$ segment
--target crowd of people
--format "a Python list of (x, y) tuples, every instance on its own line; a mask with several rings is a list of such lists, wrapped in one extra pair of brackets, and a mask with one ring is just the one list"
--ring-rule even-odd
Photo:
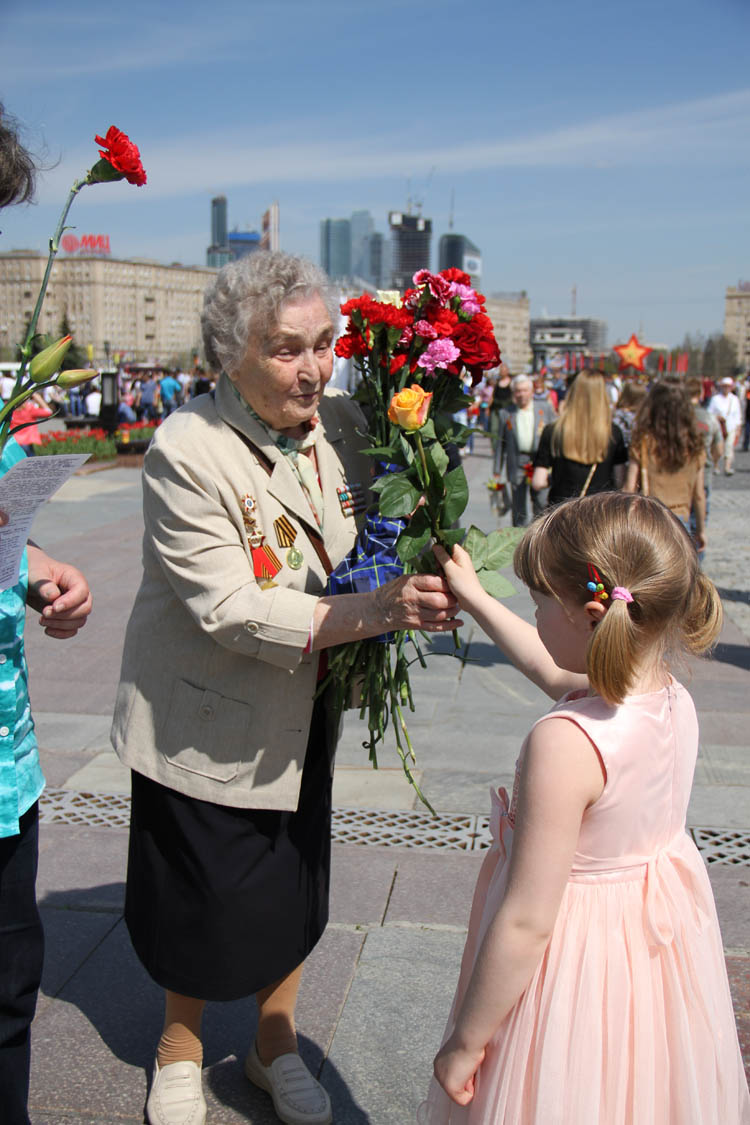
[[(477, 418), (493, 435), (510, 482), (514, 523), (525, 522), (529, 492), (540, 513), (516, 550), (514, 565), (537, 607), (533, 626), (484, 592), (466, 551), (434, 549), (443, 572), (405, 574), (368, 593), (327, 595), (326, 578), (358, 542), (353, 493), (371, 479), (361, 440), (367, 421), (350, 395), (330, 388), (338, 295), (318, 266), (280, 252), (261, 252), (222, 267), (205, 295), (201, 329), (215, 393), (189, 395), (179, 379), (145, 373), (129, 407), (165, 417), (145, 456), (143, 574), (126, 632), (111, 740), (133, 777), (124, 918), (141, 965), (164, 992), (164, 1016), (145, 1109), (149, 1125), (205, 1125), (201, 1027), (205, 1004), (255, 997), (258, 1029), (243, 1063), (247, 1079), (271, 1096), (276, 1116), (287, 1125), (331, 1125), (331, 1097), (299, 1056), (294, 1015), (303, 966), (328, 921), (333, 759), (340, 728), (322, 683), (328, 648), (399, 629), (453, 632), (468, 611), (510, 660), (555, 702), (521, 745), (513, 793), (493, 793), (492, 842), (478, 880), (458, 987), (427, 1099), (416, 1113), (426, 1125), (505, 1125), (544, 1121), (564, 1125), (750, 1125), (750, 1107), (711, 884), (684, 823), (699, 743), (695, 705), (672, 673), (674, 657), (708, 651), (721, 629), (721, 602), (694, 549), (705, 540), (705, 453), (718, 463), (738, 429), (728, 386), (710, 400), (704, 432), (684, 389), (666, 381), (650, 388), (634, 415), (628, 450), (605, 375), (592, 371), (553, 391), (502, 371), (491, 396), (482, 390)], [(28, 1125), (29, 1037), (42, 967), (43, 933), (35, 898), (38, 799), (44, 784), (31, 720), (23, 646), (25, 605), (35, 606), (48, 635), (68, 639), (85, 623), (92, 603), (84, 577), (28, 544), (19, 583), (0, 594), (0, 1108), (6, 1125)], [(0, 206), (31, 195), (30, 171), (0, 113)], [(24, 455), (12, 439), (4, 448), (0, 476)], [(668, 485), (673, 511), (653, 495)]]
[(476, 389), (476, 416), (480, 399), (488, 403), (483, 427), (490, 436), (493, 454), (493, 476), (489, 483), (498, 516), (510, 511), (513, 526), (524, 526), (549, 506), (577, 496), (620, 488), (657, 496), (690, 528), (700, 553), (704, 549), (712, 479), (716, 474), (734, 475), (735, 448), (750, 449), (750, 375), (738, 381), (728, 375), (716, 382), (695, 377), (662, 376), (650, 383), (636, 378), (622, 379), (597, 369), (584, 369), (565, 381), (523, 374), (512, 377), (503, 366)]

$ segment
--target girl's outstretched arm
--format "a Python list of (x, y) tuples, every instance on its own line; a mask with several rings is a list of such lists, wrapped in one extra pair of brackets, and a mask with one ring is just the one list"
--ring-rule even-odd
[(435, 545), (433, 550), (444, 571), (447, 580), (462, 609), (471, 614), (480, 626), (521, 672), (556, 701), (569, 691), (588, 688), (587, 676), (567, 671), (556, 664), (540, 639), (536, 627), (528, 623), (490, 595), (482, 588), (468, 554), (461, 546), (455, 545), (452, 559), (441, 546)]
[(457, 1104), (466, 1105), (473, 1096), (474, 1076), (490, 1040), (529, 983), (548, 945), (576, 849), (583, 811), (601, 796), (605, 780), (600, 758), (586, 735), (569, 719), (550, 717), (534, 727), (524, 755), (519, 786), (519, 797), (506, 892), (500, 906), (485, 935), (453, 1031), (434, 1061), (435, 1076), (447, 1093)]

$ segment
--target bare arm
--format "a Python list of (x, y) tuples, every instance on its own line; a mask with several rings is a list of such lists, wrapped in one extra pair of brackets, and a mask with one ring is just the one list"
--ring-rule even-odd
[(465, 1106), (473, 1098), (475, 1074), (491, 1038), (528, 985), (548, 945), (574, 857), (584, 810), (602, 794), (604, 780), (600, 761), (588, 738), (575, 724), (564, 718), (550, 718), (534, 728), (524, 758), (520, 780), (518, 812), (505, 896), (484, 937), (452, 1034), (435, 1059), (435, 1076), (450, 1097)]
[(632, 458), (628, 463), (623, 490), (626, 492), (635, 492), (637, 491), (640, 466), (638, 462)]
[(452, 560), (442, 548), (436, 545), (435, 553), (443, 568), (448, 582), (462, 609), (471, 614), (480, 626), (523, 674), (556, 701), (568, 691), (589, 687), (587, 676), (566, 671), (556, 664), (538, 636), (537, 629), (485, 592), (477, 578), (468, 553), (459, 546), (454, 547)]
[(538, 466), (534, 468), (531, 484), (531, 488), (535, 491), (540, 491), (548, 487), (550, 470), (542, 466)]

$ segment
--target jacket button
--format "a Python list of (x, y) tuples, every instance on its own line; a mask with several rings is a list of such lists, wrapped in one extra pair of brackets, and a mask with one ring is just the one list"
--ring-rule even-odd
[(200, 709), (200, 716), (205, 719), (212, 719), (214, 715), (214, 710), (211, 706), (207, 705), (203, 705)]
[(257, 634), (259, 627), (257, 623), (253, 621), (247, 621), (245, 624), (245, 630), (252, 634)]

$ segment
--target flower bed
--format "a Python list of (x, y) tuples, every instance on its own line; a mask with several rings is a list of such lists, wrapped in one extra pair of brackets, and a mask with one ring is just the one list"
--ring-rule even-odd
[(93, 428), (88, 430), (48, 431), (42, 434), (40, 443), (36, 448), (37, 455), (71, 454), (90, 454), (91, 461), (103, 461), (116, 459), (117, 451), (114, 438), (101, 428)]
[(124, 423), (120, 425), (114, 435), (116, 443), (117, 452), (121, 454), (144, 453), (160, 422), (142, 420), (135, 423)]

